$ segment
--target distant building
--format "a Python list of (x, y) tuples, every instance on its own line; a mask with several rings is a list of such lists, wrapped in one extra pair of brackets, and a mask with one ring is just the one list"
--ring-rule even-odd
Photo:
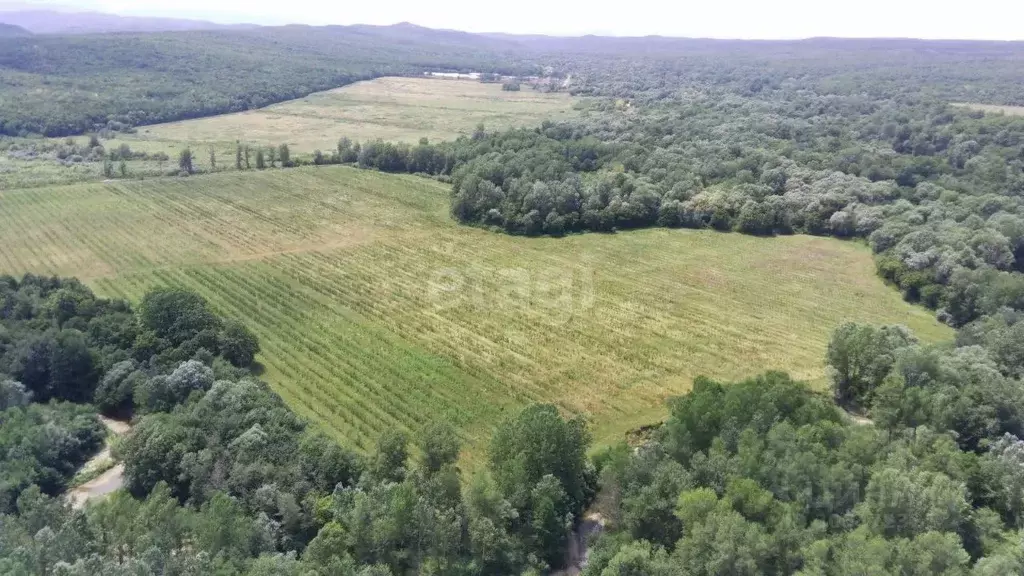
[(445, 72), (425, 72), (424, 74), (428, 76), (449, 79), (463, 79), (478, 80), (480, 77), (480, 73), (476, 72), (467, 73)]

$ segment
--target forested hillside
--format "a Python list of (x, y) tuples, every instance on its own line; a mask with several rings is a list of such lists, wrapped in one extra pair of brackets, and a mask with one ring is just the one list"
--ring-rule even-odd
[(13, 37), (24, 37), (32, 35), (28, 30), (13, 24), (0, 23), (0, 38)]

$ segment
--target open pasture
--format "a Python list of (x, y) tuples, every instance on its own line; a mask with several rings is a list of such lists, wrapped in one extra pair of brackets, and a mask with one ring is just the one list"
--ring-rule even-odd
[(358, 83), (252, 111), (143, 127), (130, 139), (163, 143), (233, 143), (238, 141), (264, 145), (287, 143), (298, 153), (310, 153), (317, 149), (332, 151), (340, 137), (363, 141), (377, 139), (415, 143), (424, 136), (432, 141), (453, 139), (471, 133), (480, 122), (490, 129), (538, 125), (544, 120), (558, 120), (573, 114), (574, 99), (563, 93), (539, 93), (526, 86), (519, 92), (503, 91), (501, 84), (464, 80), (425, 78), (386, 77)]
[[(578, 100), (564, 93), (540, 93), (525, 85), (520, 92), (503, 91), (501, 84), (464, 80), (428, 78), (383, 77), (250, 111), (140, 127), (132, 134), (115, 133), (115, 138), (100, 140), (108, 153), (126, 144), (133, 152), (164, 153), (168, 159), (163, 161), (132, 159), (125, 166), (130, 177), (164, 175), (176, 170), (179, 153), (188, 146), (194, 153), (194, 166), (201, 171), (234, 170), (237, 142), (254, 148), (250, 161), (255, 165), (255, 148), (288, 144), (294, 157), (308, 157), (317, 149), (330, 154), (341, 137), (363, 142), (378, 139), (416, 144), (423, 136), (434, 142), (471, 134), (480, 122), (489, 130), (538, 126), (545, 120), (557, 120), (575, 116)], [(102, 162), (61, 163), (49, 155), (27, 156), (24, 152), (0, 153), (0, 190), (104, 179)], [(87, 135), (69, 138), (10, 138), (22, 151), (36, 144), (55, 145), (70, 140), (84, 147), (88, 141)], [(211, 165), (210, 152), (214, 152), (215, 165)]]
[(358, 446), (366, 447), (387, 426), (414, 430), (434, 417), (449, 418), (464, 431), (472, 453), (503, 414), (528, 402), (545, 401), (588, 416), (598, 442), (614, 440), (633, 427), (655, 421), (664, 414), (663, 399), (686, 390), (698, 374), (731, 380), (777, 367), (822, 385), (824, 379), (823, 355), (831, 330), (843, 320), (906, 324), (928, 341), (951, 336), (927, 311), (907, 304), (875, 275), (870, 251), (861, 244), (808, 236), (764, 238), (704, 231), (652, 229), (608, 235), (589, 234), (560, 238), (519, 238), (456, 225), (448, 215), (449, 187), (429, 180), (339, 167), (311, 168), (88, 184), (0, 192), (0, 274), (31, 272), (81, 277), (102, 294), (136, 299), (153, 285), (183, 285), (205, 294), (222, 314), (245, 321), (260, 336), (265, 377), (297, 411)]

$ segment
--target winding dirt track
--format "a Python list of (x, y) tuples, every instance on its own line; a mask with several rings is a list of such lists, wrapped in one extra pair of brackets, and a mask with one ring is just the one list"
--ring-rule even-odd
[(587, 565), (589, 556), (589, 545), (599, 535), (603, 532), (606, 521), (599, 513), (593, 512), (585, 515), (584, 519), (572, 534), (567, 552), (567, 567), (561, 571), (555, 572), (553, 576), (578, 576)]
[[(74, 488), (67, 493), (67, 497), (73, 508), (80, 509), (89, 501), (106, 495), (122, 487), (124, 466), (120, 462), (94, 479)], [(113, 436), (120, 436), (130, 431), (130, 425), (126, 422), (119, 421), (100, 416), (101, 420)], [(108, 445), (84, 465), (83, 470), (92, 467), (101, 466), (103, 462), (111, 460), (112, 456)]]

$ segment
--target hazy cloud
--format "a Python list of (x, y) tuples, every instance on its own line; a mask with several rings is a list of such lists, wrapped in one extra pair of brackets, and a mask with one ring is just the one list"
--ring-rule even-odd
[(1024, 40), (1024, 3), (1007, 0), (979, 0), (969, 3), (942, 0), (868, 0), (842, 3), (811, 0), (721, 0), (709, 1), (633, 0), (629, 2), (602, 0), (517, 0), (513, 2), (480, 2), (476, 0), (392, 0), (388, 2), (329, 2), (314, 0), (292, 0), (288, 2), (264, 0), (131, 0), (25, 0), (17, 4), (42, 6), (55, 5), (123, 14), (206, 19), (224, 23), (245, 22), (264, 24), (390, 24), (407, 21), (425, 26), (483, 32), (566, 34), (661, 35), (726, 38), (801, 38), (815, 36), (953, 38)]

